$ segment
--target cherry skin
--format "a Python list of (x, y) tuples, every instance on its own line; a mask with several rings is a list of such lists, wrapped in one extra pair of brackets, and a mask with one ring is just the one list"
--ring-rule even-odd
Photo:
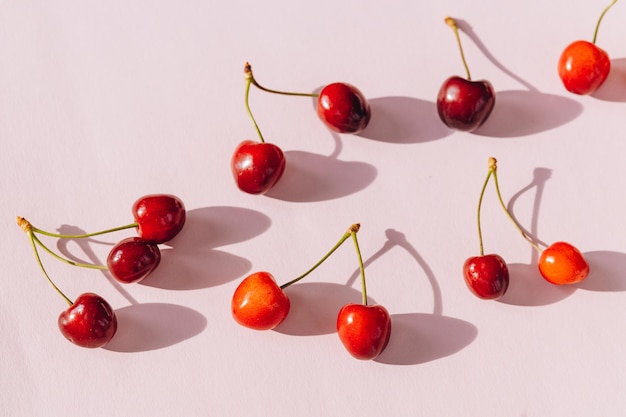
[(107, 267), (114, 278), (118, 281), (124, 283), (135, 283), (141, 281), (146, 277), (159, 265), (161, 258), (161, 254), (158, 246), (152, 242), (136, 237), (130, 237), (118, 242), (112, 249), (107, 257)]
[(443, 83), (439, 91), (436, 104), (439, 116), (445, 125), (455, 130), (471, 132), (478, 128), (487, 120), (493, 109), (495, 104), (495, 95), (493, 87), (487, 80), (473, 81), (457, 76), (452, 76)]
[(466, 283), (471, 292), (481, 299), (492, 300), (498, 299), (503, 296), (508, 288), (509, 282), (509, 273), (507, 265), (503, 258), (495, 254), (489, 254), (487, 255), (477, 256), (468, 258), (463, 265), (463, 272)]
[(250, 194), (264, 194), (276, 184), (282, 176), (286, 163), (286, 159), (281, 149), (277, 146), (273, 144), (264, 142), (257, 142), (250, 140), (245, 140), (236, 148), (231, 161), (231, 169), (235, 180), (240, 190)]
[(339, 338), (348, 352), (357, 359), (364, 360), (370, 360), (375, 358), (381, 354), (387, 345), (391, 334), (391, 321), (389, 313), (384, 307), (379, 305), (347, 304), (339, 311), (337, 321), (337, 329)]
[(269, 330), (274, 328), (280, 324), (286, 317), (290, 308), (290, 303), (289, 299), (283, 291), (276, 283), (273, 276), (269, 273), (265, 272), (257, 272), (245, 278), (239, 285), (235, 291), (232, 299), (231, 308), (232, 315), (236, 322), (243, 326), (256, 330)]
[(566, 242), (557, 242), (542, 251), (538, 264), (541, 275), (549, 282), (557, 285), (572, 284), (583, 281), (589, 273), (590, 269), (588, 264), (581, 252), (577, 248)]
[(168, 241), (175, 237), (182, 229), (186, 220), (186, 213), (184, 203), (177, 197), (172, 195), (162, 194), (146, 195), (138, 200), (133, 204), (132, 210), (135, 221), (137, 224), (138, 236), (144, 239), (157, 244), (163, 243)]
[(358, 133), (364, 129), (368, 124), (371, 118), (371, 109), (369, 104), (362, 92), (352, 85), (345, 83), (333, 83), (324, 87), (318, 96), (317, 105), (317, 114), (327, 127), (336, 132), (341, 133)]
[(117, 319), (114, 311), (106, 301), (101, 297), (93, 293), (84, 293), (78, 297), (70, 307), (61, 313), (58, 319), (59, 328), (62, 334), (71, 342), (79, 346), (87, 348), (97, 348), (106, 345), (114, 335), (117, 329)]
[(608, 54), (602, 49), (590, 42), (581, 40), (572, 43), (565, 48), (560, 57), (558, 64), (558, 73), (566, 89), (570, 92), (581, 95), (586, 95), (594, 93), (605, 81), (610, 71), (611, 63)]

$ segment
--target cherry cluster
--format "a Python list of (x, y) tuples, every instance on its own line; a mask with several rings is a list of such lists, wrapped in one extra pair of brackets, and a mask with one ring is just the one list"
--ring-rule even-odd
[(468, 288), (478, 297), (484, 299), (498, 299), (506, 293), (509, 283), (509, 273), (507, 265), (503, 258), (496, 254), (484, 254), (480, 216), (483, 197), (489, 181), (493, 176), (497, 196), (501, 206), (510, 220), (522, 235), (540, 254), (538, 265), (539, 272), (544, 279), (553, 284), (558, 285), (574, 284), (583, 281), (589, 273), (589, 266), (583, 255), (577, 248), (566, 242), (558, 241), (543, 249), (524, 232), (504, 203), (499, 187), (497, 173), (497, 162), (495, 158), (491, 157), (488, 162), (488, 173), (480, 193), (477, 214), (478, 231), (480, 247), (480, 255), (468, 258), (463, 265), (463, 275)]
[(243, 326), (256, 330), (269, 330), (275, 328), (284, 321), (290, 310), (290, 301), (284, 289), (306, 277), (327, 259), (346, 240), (351, 237), (354, 243), (360, 267), (362, 290), (362, 304), (350, 303), (343, 306), (338, 313), (336, 325), (339, 338), (348, 352), (357, 359), (366, 360), (373, 359), (380, 355), (387, 345), (391, 332), (391, 320), (387, 309), (380, 305), (369, 305), (367, 295), (364, 267), (356, 235), (360, 228), (360, 224), (353, 224), (324, 257), (305, 273), (279, 287), (271, 273), (265, 272), (255, 272), (244, 279), (238, 286), (233, 295), (231, 305), (232, 315), (236, 322)]
[[(133, 204), (132, 211), (134, 222), (127, 225), (92, 233), (73, 235), (48, 232), (35, 227), (27, 220), (21, 217), (17, 218), (18, 225), (26, 232), (30, 240), (38, 263), (42, 271), (52, 286), (70, 306), (58, 317), (58, 325), (61, 332), (69, 341), (81, 347), (92, 348), (102, 347), (112, 339), (117, 329), (117, 319), (114, 311), (106, 300), (99, 295), (89, 292), (81, 294), (73, 301), (60, 290), (50, 277), (43, 266), (38, 249), (40, 247), (59, 260), (74, 266), (104, 270), (108, 270), (113, 278), (124, 284), (139, 282), (151, 274), (160, 263), (161, 255), (158, 245), (174, 238), (183, 228), (186, 218), (184, 203), (176, 196), (164, 194), (154, 194), (142, 197)], [(49, 249), (37, 235), (43, 235), (60, 239), (82, 239), (135, 227), (138, 236), (125, 238), (114, 245), (107, 257), (106, 265), (85, 264), (68, 259)]]

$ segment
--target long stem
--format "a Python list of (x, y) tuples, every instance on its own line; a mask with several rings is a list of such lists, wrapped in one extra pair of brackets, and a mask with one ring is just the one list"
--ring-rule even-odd
[(352, 233), (352, 239), (354, 243), (357, 256), (359, 264), (361, 280), (362, 288), (362, 304), (367, 306), (367, 294), (365, 274), (365, 270), (358, 242), (356, 233)]
[(464, 67), (466, 71), (467, 76), (467, 80), (471, 80), (471, 76), (469, 68), (467, 64), (459, 34), (458, 26), (455, 20), (450, 17), (445, 17), (445, 23), (453, 29), (457, 42)]
[(249, 96), (250, 86), (252, 79), (247, 77), (246, 79), (245, 96), (245, 106), (248, 114), (253, 123), (261, 142), (263, 143), (265, 142), (262, 134), (249, 106)]
[(284, 95), (292, 96), (311, 97), (318, 97), (320, 94), (312, 93), (288, 92), (270, 89), (262, 86), (256, 81), (252, 72), (251, 65), (246, 62), (244, 69), (244, 73), (247, 79), (249, 79), (252, 84), (263, 91), (270, 93)]
[(316, 264), (303, 274), (292, 280), (280, 286), (281, 289), (284, 289), (293, 284), (299, 281), (304, 278), (312, 272), (318, 267), (331, 255), (352, 235), (356, 234), (360, 228), (360, 224), (357, 223), (352, 225), (344, 234), (340, 239), (330, 250), (326, 255), (319, 260)]
[(597, 35), (599, 30), (600, 24), (604, 16), (608, 11), (617, 1), (618, 0), (613, 0), (603, 11), (600, 16), (596, 25), (594, 32), (592, 43), (594, 44), (596, 43)]
[(479, 241), (480, 252), (480, 256), (484, 256), (484, 250), (482, 233), (481, 220), (481, 210), (483, 198), (486, 188), (490, 178), (494, 172), (495, 166), (495, 158), (489, 158), (489, 168), (488, 173), (482, 187), (479, 198), (477, 212), (477, 221)]
[[(45, 231), (31, 225), (32, 230), (33, 232), (52, 237), (64, 239), (79, 239), (92, 237), (105, 234), (133, 228), (138, 226), (137, 222), (126, 225), (104, 230), (96, 232), (81, 234), (70, 235), (68, 234), (61, 234)], [(22, 218), (18, 218), (18, 222), (22, 219), (25, 221), (28, 221)]]
[(61, 256), (50, 249), (34, 234), (32, 234), (32, 237), (35, 242), (47, 252), (51, 255), (57, 259), (70, 265), (85, 268), (103, 270), (108, 270), (108, 267), (104, 265), (89, 264), (77, 262), (71, 260)]
[(507, 207), (502, 198), (499, 186), (497, 174), (497, 169), (494, 162), (493, 174), (494, 180), (497, 196), (501, 206), (505, 212), (507, 216), (511, 221), (514, 225), (516, 229), (520, 232), (524, 239), (528, 241), (538, 252), (542, 251), (538, 244), (533, 241), (524, 231), (510, 212)]

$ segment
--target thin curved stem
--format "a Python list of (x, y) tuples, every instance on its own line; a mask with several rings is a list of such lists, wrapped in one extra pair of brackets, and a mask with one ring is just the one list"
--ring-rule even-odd
[(56, 285), (50, 277), (46, 271), (39, 255), (35, 241), (36, 241), (36, 238), (32, 231), (33, 230), (26, 230), (38, 264), (41, 270), (48, 281), (60, 296), (72, 307), (73, 303)]
[(245, 106), (248, 114), (253, 123), (258, 135), (261, 142), (263, 143), (265, 142), (262, 134), (249, 106), (249, 96), (250, 86), (252, 79), (247, 77), (246, 81), (245, 94)]
[(488, 173), (482, 187), (479, 198), (477, 212), (477, 221), (479, 241), (479, 249), (480, 256), (484, 256), (484, 250), (482, 233), (481, 220), (481, 210), (483, 198), (486, 188), (490, 178), (494, 171), (490, 166)]
[(367, 294), (365, 274), (365, 270), (358, 242), (356, 233), (352, 233), (351, 235), (354, 243), (358, 259), (360, 271), (361, 280), (362, 288), (362, 304), (367, 306)]
[(33, 226), (31, 226), (33, 232), (52, 237), (64, 239), (78, 239), (87, 238), (110, 233), (128, 229), (137, 227), (139, 225), (136, 223), (132, 223), (126, 225), (113, 228), (91, 233), (79, 234), (73, 235), (53, 233), (42, 230)]
[(108, 267), (104, 265), (90, 264), (82, 263), (73, 261), (62, 256), (56, 253), (50, 249), (34, 234), (32, 234), (32, 239), (41, 247), (48, 253), (57, 259), (70, 265), (85, 268), (103, 270), (108, 270)]
[(595, 28), (592, 43), (595, 44), (596, 42), (600, 24), (605, 15), (608, 11), (617, 1), (618, 0), (613, 0), (609, 5), (605, 7), (599, 18)]
[(330, 251), (308, 270), (303, 274), (292, 280), (280, 286), (281, 289), (284, 289), (293, 284), (299, 281), (304, 278), (312, 272), (318, 267), (330, 256), (352, 235), (357, 233), (360, 227), (358, 223), (352, 225), (340, 239), (330, 250)]
[(246, 79), (250, 80), (251, 84), (263, 91), (270, 93), (282, 95), (292, 96), (311, 97), (319, 97), (319, 94), (313, 93), (288, 92), (270, 89), (262, 86), (256, 81), (252, 72), (251, 65), (247, 62), (244, 68), (244, 72)]
[(471, 76), (469, 68), (467, 64), (462, 45), (459, 33), (458, 25), (454, 19), (450, 17), (445, 17), (445, 23), (453, 29), (459, 48), (461, 57), (467, 76), (467, 80), (471, 80)]

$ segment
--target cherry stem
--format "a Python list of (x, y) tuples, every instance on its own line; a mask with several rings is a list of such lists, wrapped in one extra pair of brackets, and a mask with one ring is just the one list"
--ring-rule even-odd
[(360, 228), (360, 224), (356, 223), (351, 226), (344, 234), (336, 244), (331, 248), (329, 252), (307, 271), (303, 274), (296, 278), (280, 286), (281, 289), (284, 289), (293, 284), (299, 281), (304, 278), (312, 272), (318, 267), (340, 247), (350, 236), (354, 236)]
[(245, 98), (245, 106), (248, 114), (253, 123), (261, 142), (263, 143), (265, 142), (263, 136), (257, 123), (253, 115), (249, 105), (249, 96), (250, 86), (252, 79), (247, 77), (246, 76)]
[(609, 5), (605, 7), (605, 8), (601, 14), (596, 25), (594, 32), (592, 43), (595, 44), (596, 42), (597, 37), (600, 25), (601, 22), (604, 17), (604, 16), (608, 11), (617, 1), (618, 0), (613, 0)]
[(29, 223), (28, 220), (18, 216), (17, 218), (17, 222), (20, 227), (24, 228), (23, 224), (27, 223), (29, 228), (33, 233), (37, 233), (51, 237), (59, 238), (64, 239), (76, 239), (87, 238), (119, 231), (137, 227), (138, 225), (137, 223), (133, 223), (113, 228), (91, 233), (79, 234), (69, 235), (71, 234), (62, 234), (49, 232), (38, 228)]
[(445, 17), (445, 23), (453, 29), (459, 48), (461, 57), (467, 76), (467, 80), (471, 81), (471, 76), (469, 68), (467, 64), (462, 45), (459, 33), (458, 25), (454, 19), (450, 17)]
[(352, 240), (353, 240), (359, 264), (361, 280), (362, 288), (362, 304), (367, 307), (367, 294), (365, 274), (365, 270), (358, 242), (356, 233), (352, 233)]
[[(490, 169), (493, 175), (497, 196), (501, 206), (517, 230), (520, 232), (524, 239), (528, 241), (538, 252), (542, 251), (538, 244), (533, 241), (524, 231), (518, 223), (505, 204), (501, 195), (497, 174), (497, 168), (496, 164), (497, 162), (495, 158), (490, 158)], [(493, 161), (493, 168), (491, 168), (491, 161)]]
[(477, 219), (479, 242), (480, 252), (480, 256), (484, 256), (484, 250), (482, 233), (481, 220), (481, 210), (483, 197), (489, 180), (494, 172), (495, 172), (496, 164), (495, 158), (489, 158), (489, 168), (488, 173), (482, 187), (479, 198), (477, 212)]
[(247, 61), (244, 67), (244, 73), (247, 80), (250, 80), (251, 84), (263, 91), (270, 93), (282, 95), (294, 96), (309, 97), (319, 97), (319, 94), (313, 93), (288, 92), (270, 89), (264, 87), (259, 84), (254, 77), (251, 66)]

